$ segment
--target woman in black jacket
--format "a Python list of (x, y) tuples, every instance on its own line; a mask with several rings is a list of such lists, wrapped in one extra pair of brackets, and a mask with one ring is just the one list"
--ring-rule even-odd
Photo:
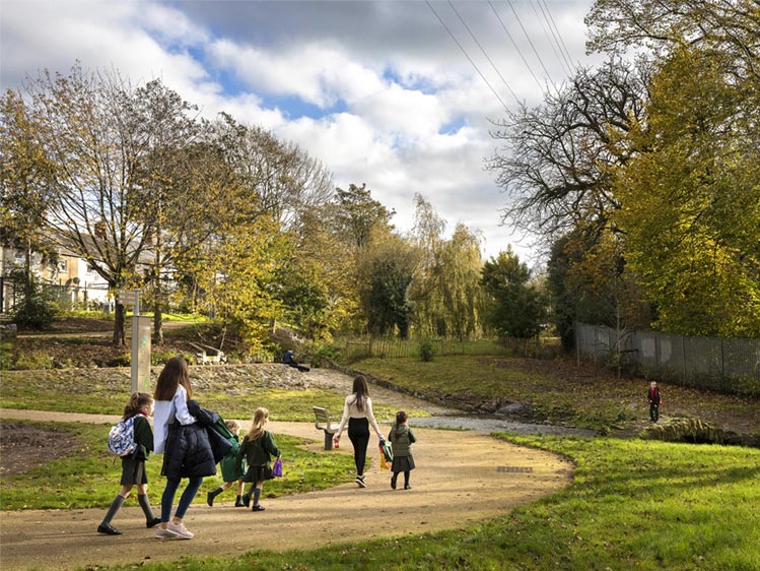
[[(217, 434), (210, 427), (214, 420), (213, 414), (200, 408), (192, 399), (193, 393), (190, 384), (187, 364), (180, 356), (168, 361), (159, 376), (154, 395), (154, 407), (155, 453), (164, 452), (162, 473), (167, 479), (161, 502), (161, 523), (155, 537), (159, 539), (191, 539), (194, 535), (184, 525), (183, 518), (201, 485), (204, 477), (216, 474), (216, 463), (229, 449), (229, 442), (226, 448), (215, 438), (218, 460), (214, 453), (209, 433)], [(188, 483), (181, 495), (174, 517), (170, 519), (174, 498), (182, 478), (189, 478)]]

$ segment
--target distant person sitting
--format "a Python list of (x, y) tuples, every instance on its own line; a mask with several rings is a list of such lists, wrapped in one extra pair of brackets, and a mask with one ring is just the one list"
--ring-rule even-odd
[(310, 370), (310, 368), (299, 364), (295, 359), (295, 355), (293, 350), (287, 350), (284, 355), (283, 359), (283, 363), (284, 363), (291, 367), (298, 369), (299, 371), (306, 372)]

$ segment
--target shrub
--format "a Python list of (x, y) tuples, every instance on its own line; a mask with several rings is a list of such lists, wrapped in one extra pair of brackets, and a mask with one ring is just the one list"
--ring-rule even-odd
[(13, 312), (12, 318), (19, 328), (32, 329), (48, 329), (55, 318), (55, 311), (52, 304), (48, 303), (44, 298), (38, 295), (33, 295), (21, 302)]
[(434, 347), (432, 341), (428, 339), (420, 341), (420, 357), (423, 362), (432, 362), (434, 357)]
[(324, 344), (315, 342), (308, 348), (308, 360), (311, 367), (316, 368), (322, 367), (329, 361), (336, 362), (340, 356), (340, 349), (332, 344)]

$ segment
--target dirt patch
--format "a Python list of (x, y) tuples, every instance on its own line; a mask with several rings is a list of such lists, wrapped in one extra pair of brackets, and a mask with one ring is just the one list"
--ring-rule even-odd
[(65, 456), (75, 448), (74, 439), (67, 433), (54, 427), (44, 430), (32, 425), (23, 423), (1, 422), (0, 427), (0, 476), (18, 475), (41, 463)]

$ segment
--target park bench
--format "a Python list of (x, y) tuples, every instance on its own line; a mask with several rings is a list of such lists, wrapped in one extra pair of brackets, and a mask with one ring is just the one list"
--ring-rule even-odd
[[(196, 364), (202, 365), (215, 364), (222, 364), (227, 362), (227, 358), (223, 351), (206, 345), (202, 346), (193, 343), (189, 343), (198, 351), (195, 355)], [(206, 349), (209, 350), (215, 354), (209, 354)]]
[(331, 422), (329, 414), (326, 408), (313, 406), (313, 410), (316, 418), (315, 427), (319, 430), (323, 430), (325, 439), (324, 442), (324, 450), (333, 450), (333, 435), (338, 432), (339, 424)]

